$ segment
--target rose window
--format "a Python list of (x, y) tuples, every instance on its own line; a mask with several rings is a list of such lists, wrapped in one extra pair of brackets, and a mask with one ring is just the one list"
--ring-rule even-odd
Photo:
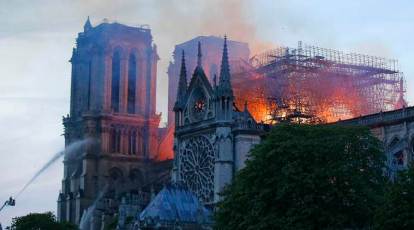
[(214, 153), (213, 148), (208, 139), (203, 136), (191, 138), (186, 141), (180, 152), (180, 177), (183, 182), (190, 190), (196, 194), (199, 199), (203, 202), (212, 202), (214, 197), (213, 198), (214, 190)]

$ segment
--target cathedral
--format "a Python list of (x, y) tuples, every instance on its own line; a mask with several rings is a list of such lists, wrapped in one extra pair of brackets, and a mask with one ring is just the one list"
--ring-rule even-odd
[[(118, 216), (119, 223), (125, 223), (127, 216), (134, 216), (138, 213), (155, 213), (147, 209), (157, 207), (154, 203), (164, 200), (154, 196), (160, 191), (159, 196), (168, 197), (182, 194), (175, 200), (192, 200), (193, 211), (204, 213), (203, 217), (208, 223), (211, 219), (205, 207), (212, 207), (219, 199), (219, 193), (226, 184), (230, 183), (236, 171), (243, 167), (249, 151), (252, 146), (260, 142), (260, 137), (264, 132), (263, 125), (256, 122), (247, 109), (247, 105), (239, 109), (234, 102), (227, 41), (225, 37), (222, 51), (220, 68), (206, 76), (203, 66), (201, 43), (196, 46), (196, 51), (193, 74), (187, 78), (187, 68), (183, 51), (181, 57), (176, 93), (177, 97), (173, 107), (174, 116), (174, 160), (161, 160), (160, 151), (163, 147), (162, 135), (163, 131), (159, 128), (160, 116), (155, 110), (156, 101), (157, 49), (153, 43), (150, 29), (143, 27), (132, 27), (116, 23), (105, 22), (93, 27), (88, 18), (82, 32), (78, 34), (70, 61), (72, 65), (71, 84), (70, 113), (63, 118), (65, 142), (66, 146), (87, 139), (94, 141), (87, 144), (73, 157), (64, 157), (64, 174), (58, 200), (57, 216), (60, 221), (67, 221), (80, 225), (82, 229), (100, 229), (115, 220), (114, 216)], [(217, 52), (217, 47), (213, 50), (206, 50), (210, 55)], [(192, 219), (200, 218), (197, 213), (192, 213)], [(246, 50), (242, 43), (239, 50)], [(239, 45), (233, 42), (231, 47)], [(172, 183), (172, 187), (164, 187)]]
[(93, 226), (100, 226), (118, 211), (118, 206), (123, 196), (140, 198), (140, 205), (145, 206), (149, 200), (150, 194), (160, 190), (163, 183), (170, 181), (171, 161), (157, 161), (158, 136), (160, 117), (155, 111), (156, 99), (156, 74), (158, 57), (156, 47), (152, 42), (152, 37), (150, 29), (143, 27), (131, 27), (116, 23), (105, 22), (93, 27), (88, 19), (84, 26), (84, 31), (78, 34), (73, 52), (70, 61), (72, 65), (71, 82), (70, 114), (63, 118), (65, 145), (67, 146), (79, 140), (90, 139), (94, 140), (77, 153), (75, 158), (64, 158), (64, 175), (62, 181), (62, 186), (58, 199), (58, 220), (79, 224), (88, 207), (92, 212)]
[[(169, 87), (176, 87), (169, 95), (169, 123), (167, 128), (159, 128), (161, 115), (156, 113), (157, 48), (153, 43), (151, 31), (148, 27), (132, 27), (116, 23), (104, 22), (94, 27), (87, 18), (83, 32), (78, 34), (70, 61), (72, 65), (71, 84), (70, 113), (63, 118), (65, 145), (69, 146), (82, 140), (93, 140), (84, 145), (74, 157), (65, 156), (62, 186), (58, 198), (57, 214), (59, 221), (67, 221), (80, 225), (82, 229), (101, 229), (117, 220), (119, 229), (126, 229), (127, 224), (135, 229), (164, 227), (168, 228), (180, 226), (184, 229), (212, 229), (212, 209), (221, 198), (220, 193), (225, 185), (230, 183), (238, 170), (243, 168), (249, 152), (269, 129), (268, 125), (256, 122), (246, 103), (237, 104), (232, 83), (231, 60), (249, 58), (248, 46), (239, 42), (229, 42), (225, 36), (221, 52), (217, 47), (217, 40), (223, 42), (222, 38), (201, 36), (177, 46), (174, 52), (174, 63), (169, 66)], [(401, 109), (337, 122), (344, 125), (362, 125), (370, 127), (371, 131), (384, 143), (388, 163), (390, 167), (389, 176), (393, 178), (397, 171), (403, 170), (414, 158), (414, 124), (414, 108)], [(207, 58), (203, 60), (202, 40), (211, 42), (206, 47)], [(186, 62), (185, 49), (195, 51), (190, 53), (191, 58)], [(172, 154), (167, 151), (172, 148), (174, 160), (165, 160)], [(127, 223), (132, 216), (135, 222)], [(193, 73), (188, 75), (187, 68)]]

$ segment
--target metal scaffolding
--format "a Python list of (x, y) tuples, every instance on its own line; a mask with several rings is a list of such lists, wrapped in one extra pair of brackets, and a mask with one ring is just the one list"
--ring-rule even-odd
[(246, 101), (255, 119), (271, 123), (285, 121), (316, 123), (331, 122), (363, 115), (400, 108), (405, 105), (404, 96), (405, 92), (403, 75), (398, 69), (398, 64), (397, 60), (352, 53), (346, 53), (336, 50), (307, 45), (303, 45), (300, 41), (297, 48), (280, 47), (255, 56), (248, 62), (243, 62), (236, 64), (233, 70), (233, 84), (235, 89), (236, 103), (241, 106)]

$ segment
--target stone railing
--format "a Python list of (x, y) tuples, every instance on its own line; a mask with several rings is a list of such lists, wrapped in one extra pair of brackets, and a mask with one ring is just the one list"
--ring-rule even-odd
[(364, 116), (358, 117), (352, 119), (340, 121), (337, 122), (337, 124), (351, 125), (355, 125), (374, 126), (378, 124), (395, 122), (401, 120), (403, 120), (409, 118), (414, 118), (414, 107), (407, 107), (400, 109), (386, 112), (382, 112)]
[(238, 120), (240, 121), (235, 122), (234, 126), (233, 127), (234, 130), (264, 130), (264, 125), (260, 123), (256, 123), (252, 121)]

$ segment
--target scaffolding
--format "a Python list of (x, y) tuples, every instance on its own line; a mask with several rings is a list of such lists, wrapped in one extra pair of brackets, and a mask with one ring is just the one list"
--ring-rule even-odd
[(383, 111), (387, 111), (400, 108), (406, 104), (404, 98), (405, 91), (403, 73), (398, 70), (398, 64), (397, 60), (352, 53), (346, 53), (336, 50), (307, 45), (303, 45), (300, 41), (297, 48), (281, 47), (255, 56), (248, 62), (239, 62), (233, 70), (233, 83), (235, 90), (236, 104), (241, 106), (247, 100), (249, 109), (256, 120), (272, 123), (286, 121), (294, 122), (319, 123), (330, 122)]

